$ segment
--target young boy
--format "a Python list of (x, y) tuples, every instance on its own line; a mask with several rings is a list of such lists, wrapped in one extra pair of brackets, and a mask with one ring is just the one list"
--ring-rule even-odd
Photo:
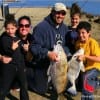
[(81, 21), (77, 27), (77, 30), (79, 38), (76, 43), (76, 50), (80, 49), (78, 48), (83, 48), (85, 51), (84, 55), (80, 55), (78, 56), (78, 60), (83, 60), (85, 67), (85, 72), (83, 74), (83, 83), (82, 96), (82, 100), (93, 100), (94, 96), (93, 98), (93, 93), (96, 88), (98, 85), (99, 80), (98, 79), (97, 77), (100, 72), (100, 49), (99, 45), (96, 40), (90, 37), (91, 35), (91, 26), (88, 22), (84, 21), (82, 21), (82, 23)]

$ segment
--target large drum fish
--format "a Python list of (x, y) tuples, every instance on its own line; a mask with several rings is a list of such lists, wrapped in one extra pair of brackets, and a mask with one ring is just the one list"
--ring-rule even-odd
[(67, 57), (65, 53), (63, 48), (62, 48), (61, 44), (58, 44), (54, 46), (54, 53), (55, 51), (58, 55), (58, 57), (59, 61), (57, 62), (53, 62), (51, 61), (48, 71), (49, 79), (51, 79), (51, 80), (56, 91), (58, 95), (62, 93), (65, 89), (67, 84), (67, 67), (68, 69)]
[(77, 93), (75, 83), (75, 81), (78, 77), (81, 69), (83, 72), (85, 71), (83, 63), (83, 61), (78, 61), (77, 58), (78, 55), (83, 55), (84, 53), (84, 49), (82, 48), (80, 49), (73, 55), (71, 59), (68, 63), (68, 76), (67, 74), (68, 78), (68, 79), (72, 85), (70, 88), (69, 87), (67, 91), (74, 95), (78, 94)]

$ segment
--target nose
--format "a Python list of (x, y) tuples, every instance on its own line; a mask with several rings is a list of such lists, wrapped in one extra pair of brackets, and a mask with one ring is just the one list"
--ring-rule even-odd
[(84, 35), (81, 33), (78, 35), (81, 37)]
[(11, 33), (11, 31), (13, 30), (9, 29), (9, 33)]

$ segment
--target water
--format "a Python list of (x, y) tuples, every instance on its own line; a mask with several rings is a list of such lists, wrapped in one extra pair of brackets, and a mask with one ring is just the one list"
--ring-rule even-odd
[[(88, 13), (96, 15), (100, 15), (100, 0), (21, 0), (18, 2), (8, 3), (9, 5), (9, 7), (51, 7), (54, 3), (59, 2), (63, 2), (65, 5), (70, 7), (72, 4), (72, 3), (77, 2), (80, 7), (81, 7), (82, 11), (84, 11)], [(1, 1), (3, 0), (0, 0)]]

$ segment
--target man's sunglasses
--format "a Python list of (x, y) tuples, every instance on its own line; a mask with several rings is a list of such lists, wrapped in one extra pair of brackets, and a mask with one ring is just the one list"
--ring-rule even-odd
[(60, 14), (64, 16), (65, 14), (66, 16), (66, 12), (64, 11), (56, 11), (56, 14)]
[(26, 25), (20, 24), (19, 23), (19, 27), (24, 28), (22, 27), (29, 28), (30, 26), (30, 24), (24, 24)]

